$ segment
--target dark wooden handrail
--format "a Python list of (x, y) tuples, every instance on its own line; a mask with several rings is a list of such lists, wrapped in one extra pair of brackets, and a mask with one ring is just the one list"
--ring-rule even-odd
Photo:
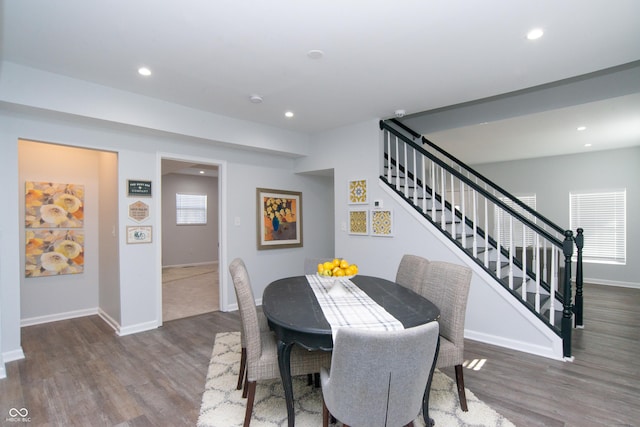
[[(468, 172), (475, 176), (479, 179), (506, 196), (523, 209), (549, 226), (559, 233), (562, 234), (565, 230), (529, 206), (500, 186), (491, 180), (470, 167), (460, 160), (432, 142), (425, 137), (419, 134), (406, 126), (396, 119), (390, 119), (391, 122), (413, 136), (414, 139), (420, 138), (423, 142), (441, 154), (457, 164)], [(387, 123), (381, 121), (381, 129), (394, 130)]]
[[(475, 190), (505, 211), (509, 212), (513, 216), (544, 237), (558, 247), (562, 249), (562, 241), (556, 237), (552, 235), (546, 230), (523, 216), (512, 208), (490, 193), (476, 183), (435, 156), (403, 135), (399, 132), (381, 121), (381, 129), (385, 129), (402, 140), (420, 153)], [(560, 228), (559, 234), (566, 231)], [(557, 231), (557, 225), (553, 229)]]

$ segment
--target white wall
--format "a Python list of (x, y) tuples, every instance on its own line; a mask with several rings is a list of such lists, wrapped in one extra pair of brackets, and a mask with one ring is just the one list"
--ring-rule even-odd
[(100, 185), (99, 202), (99, 301), (98, 306), (104, 319), (108, 319), (113, 326), (121, 324), (119, 268), (119, 257), (118, 238), (119, 234), (118, 183), (118, 161), (116, 153), (106, 152), (100, 152), (100, 158), (99, 181)]
[[(218, 211), (219, 207), (218, 198), (218, 177), (197, 176), (171, 173), (162, 176), (162, 236), (163, 240), (162, 251), (162, 267), (210, 263), (218, 260)], [(176, 193), (207, 195), (207, 223), (200, 225), (176, 225)]]
[[(254, 293), (258, 299), (267, 283), (277, 278), (302, 273), (305, 257), (333, 253), (333, 236), (327, 233), (333, 225), (332, 206), (325, 203), (326, 197), (316, 198), (314, 194), (332, 194), (331, 180), (323, 177), (293, 173), (293, 161), (290, 157), (235, 149), (228, 144), (197, 141), (190, 137), (179, 136), (39, 110), (2, 104), (3, 109), (0, 113), (0, 145), (3, 153), (0, 170), (5, 189), (4, 195), (14, 208), (0, 211), (0, 247), (1, 351), (5, 362), (23, 357), (20, 342), (21, 301), (20, 284), (22, 271), (20, 225), (20, 192), (24, 185), (20, 183), (18, 172), (18, 138), (77, 147), (111, 151), (117, 154), (117, 196), (114, 202), (117, 206), (117, 218), (107, 218), (108, 223), (118, 222), (117, 245), (118, 271), (100, 271), (96, 281), (106, 274), (118, 274), (119, 289), (113, 289), (113, 282), (108, 285), (108, 292), (99, 299), (106, 305), (99, 308), (114, 319), (119, 334), (127, 334), (156, 327), (161, 324), (160, 283), (161, 279), (160, 244), (160, 162), (161, 157), (177, 158), (186, 157), (208, 163), (224, 163), (224, 182), (222, 192), (227, 202), (223, 209), (222, 238), (226, 239), (221, 250), (222, 305), (228, 309), (234, 309), (235, 297), (224, 265), (236, 256), (243, 256), (254, 279)], [(256, 187), (303, 191), (304, 248), (258, 251), (256, 241)], [(152, 226), (155, 234), (153, 244), (126, 244), (125, 226), (138, 224), (128, 218), (128, 206), (134, 199), (126, 196), (127, 178), (153, 181), (155, 196), (147, 200), (150, 205), (150, 218), (144, 224)], [(301, 135), (300, 144), (304, 146), (307, 140)], [(272, 129), (265, 127), (264, 134), (269, 135)], [(239, 225), (235, 225), (235, 217), (240, 218)], [(112, 232), (107, 225), (106, 234)]]
[[(609, 284), (633, 287), (640, 287), (640, 264), (637, 259), (640, 252), (640, 224), (635, 220), (640, 214), (640, 145), (632, 148), (592, 152), (580, 154), (487, 164), (474, 166), (478, 171), (513, 194), (536, 194), (538, 211), (565, 229), (569, 227), (569, 193), (573, 191), (595, 191), (627, 188), (627, 265), (615, 265), (588, 263), (583, 264), (585, 281), (592, 283)], [(589, 231), (585, 230), (585, 245), (589, 245)]]
[[(478, 340), (552, 358), (562, 358), (561, 340), (555, 334), (545, 327), (524, 307), (513, 306), (507, 292), (498, 285), (468, 257), (461, 256), (454, 246), (433, 227), (428, 225), (402, 204), (378, 182), (380, 158), (380, 135), (377, 121), (369, 121), (314, 135), (313, 144), (319, 154), (298, 160), (296, 170), (319, 170), (333, 167), (335, 180), (336, 254), (358, 264), (360, 274), (378, 276), (393, 280), (401, 257), (406, 253), (419, 255), (429, 259), (469, 265), (474, 271), (468, 302), (465, 336)], [(374, 200), (381, 200), (385, 209), (393, 210), (394, 237), (385, 237), (350, 235), (346, 230), (349, 208), (365, 208), (372, 209)], [(349, 205), (347, 197), (348, 181), (355, 179), (368, 179), (369, 204), (365, 205)], [(331, 159), (331, 164), (321, 153), (340, 151), (341, 155)]]
[[(71, 317), (97, 311), (98, 303), (99, 268), (99, 235), (100, 155), (98, 151), (81, 149), (22, 140), (19, 144), (19, 185), (23, 189), (26, 181), (75, 184), (84, 186), (84, 224), (81, 229), (84, 233), (84, 273), (44, 277), (26, 278), (22, 269), (20, 285), (21, 293), (21, 318), (24, 324), (40, 323), (44, 320), (52, 321), (58, 318)], [(23, 222), (20, 228), (20, 265), (25, 266), (25, 227)], [(18, 201), (19, 215), (24, 219), (24, 190)]]

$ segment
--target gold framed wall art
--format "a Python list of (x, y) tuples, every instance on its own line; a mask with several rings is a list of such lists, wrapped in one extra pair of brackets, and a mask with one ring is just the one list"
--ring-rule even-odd
[(350, 209), (349, 212), (349, 226), (348, 230), (351, 235), (369, 235), (369, 213), (368, 209)]
[(302, 193), (293, 191), (258, 188), (256, 189), (257, 207), (257, 250), (303, 247), (302, 224)]

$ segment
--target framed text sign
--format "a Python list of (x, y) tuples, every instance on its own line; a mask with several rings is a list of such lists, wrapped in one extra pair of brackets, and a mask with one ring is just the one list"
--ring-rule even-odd
[(152, 243), (152, 226), (126, 226), (127, 244)]
[(152, 197), (152, 181), (134, 180), (127, 180), (128, 192), (128, 196), (141, 197)]

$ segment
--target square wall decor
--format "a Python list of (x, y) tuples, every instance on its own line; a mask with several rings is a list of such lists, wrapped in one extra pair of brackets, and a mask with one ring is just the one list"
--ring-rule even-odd
[(386, 210), (383, 209), (379, 210), (371, 210), (371, 234), (374, 236), (393, 236), (393, 214), (392, 210)]
[(84, 269), (84, 230), (35, 229), (26, 230), (25, 277), (29, 278), (82, 273)]
[(27, 181), (25, 191), (25, 228), (83, 228), (84, 218), (84, 186), (77, 184)]
[(369, 213), (367, 209), (354, 209), (349, 211), (349, 234), (356, 235), (365, 235), (369, 234), (368, 227), (368, 213)]
[(353, 180), (349, 181), (348, 190), (349, 198), (348, 200), (349, 204), (368, 204), (367, 179), (362, 179), (360, 180)]

